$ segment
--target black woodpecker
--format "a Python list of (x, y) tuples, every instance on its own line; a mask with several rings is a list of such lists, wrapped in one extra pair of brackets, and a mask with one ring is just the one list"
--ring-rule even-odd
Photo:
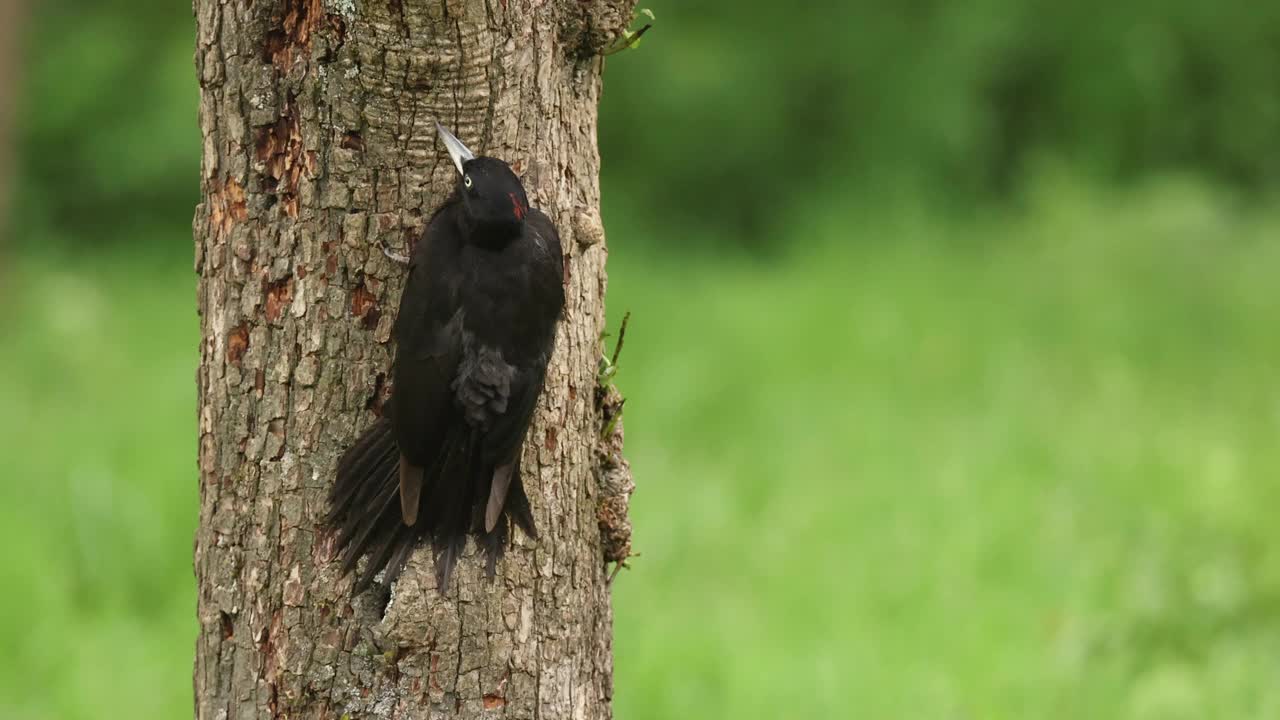
[(394, 328), (395, 352), (392, 393), (384, 416), (361, 435), (339, 460), (327, 523), (336, 528), (343, 572), (355, 571), (362, 555), (369, 557), (352, 590), (361, 593), (385, 567), (387, 585), (395, 580), (420, 540), (429, 539), (433, 547), (438, 591), (444, 592), (469, 533), (486, 552), (489, 578), (509, 541), (512, 522), (531, 538), (537, 537), (534, 521), (520, 475), (521, 448), (542, 388), (564, 302), (562, 253), (558, 232), (546, 214), (530, 206), (520, 179), (503, 160), (477, 156), (437, 122), (438, 134), (460, 174), (454, 193), (433, 213), (422, 239), (414, 246)]

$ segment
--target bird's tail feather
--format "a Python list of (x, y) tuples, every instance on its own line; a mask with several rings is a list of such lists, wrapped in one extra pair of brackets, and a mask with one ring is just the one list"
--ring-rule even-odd
[(438, 592), (444, 593), (449, 585), (450, 578), (457, 561), (465, 546), (466, 534), (452, 534), (441, 538), (434, 543), (436, 580)]
[(474, 434), (468, 426), (459, 423), (450, 430), (443, 444), (443, 449), (424, 491), (424, 512), (429, 519), (427, 525), (431, 528), (438, 590), (443, 593), (447, 588), (458, 558), (464, 549), (467, 535), (471, 529), (473, 500), (470, 484), (466, 481), (476, 453)]
[(391, 422), (384, 418), (365, 431), (340, 459), (335, 483), (330, 495), (330, 511), (326, 522), (337, 529), (341, 563), (345, 574), (355, 571), (362, 556), (369, 555), (364, 570), (357, 575), (353, 593), (358, 594), (369, 587), (379, 572), (386, 568), (385, 581), (389, 583), (399, 574), (421, 535), (415, 528), (402, 524), (399, 503), (398, 451)]
[(512, 483), (503, 510), (530, 539), (536, 540), (538, 536), (533, 517), (530, 503), (524, 489), (520, 475), (520, 464), (517, 458)]
[(342, 515), (346, 513), (372, 490), (376, 490), (376, 485), (365, 482), (365, 478), (371, 475), (377, 467), (388, 455), (394, 457), (394, 439), (390, 433), (391, 426), (389, 421), (380, 421), (362, 434), (340, 459), (337, 468), (335, 484), (330, 494), (330, 510), (325, 520), (326, 524), (337, 525)]
[(483, 548), (486, 556), (486, 575), (491, 582), (495, 577), (497, 564), (502, 557), (508, 542), (508, 524), (503, 518), (490, 530), (480, 536), (479, 543)]
[(385, 569), (383, 582), (390, 584), (398, 577), (419, 541), (430, 537), (435, 557), (437, 589), (445, 592), (469, 534), (475, 534), (478, 546), (485, 552), (487, 575), (492, 579), (509, 540), (512, 522), (531, 538), (537, 537), (529, 502), (522, 484), (517, 459), (499, 521), (486, 533), (485, 510), (494, 468), (480, 460), (475, 438), (465, 425), (451, 430), (438, 459), (424, 473), (416, 524), (404, 525), (400, 505), (399, 451), (390, 420), (382, 419), (365, 431), (340, 459), (330, 499), (331, 508), (325, 522), (338, 530), (339, 557), (344, 573), (357, 572), (361, 557), (368, 557), (354, 584), (353, 594), (360, 594)]
[(487, 558), (486, 571), (490, 581), (495, 577), (497, 564), (510, 543), (511, 535), (510, 526), (513, 522), (531, 539), (537, 539), (537, 534), (529, 502), (520, 478), (520, 461), (518, 455), (510, 472), (508, 489), (498, 508), (499, 512), (496, 522), (490, 523), (492, 488), (485, 484), (484, 479), (494, 477), (496, 473), (488, 472), (482, 477), (478, 488), (480, 500), (490, 497), (490, 503), (478, 504), (474, 525), (479, 545), (483, 548)]

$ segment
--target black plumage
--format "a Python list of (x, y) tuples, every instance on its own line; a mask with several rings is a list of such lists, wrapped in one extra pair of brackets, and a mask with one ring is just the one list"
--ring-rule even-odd
[(385, 567), (385, 583), (394, 581), (420, 540), (429, 539), (435, 551), (437, 587), (443, 592), (468, 535), (474, 535), (486, 553), (491, 578), (515, 523), (531, 538), (537, 533), (520, 474), (520, 451), (542, 387), (564, 301), (562, 255), (558, 233), (547, 215), (529, 206), (522, 184), (507, 164), (495, 158), (475, 156), (439, 125), (439, 133), (461, 174), (456, 190), (431, 218), (422, 239), (415, 246), (394, 329), (396, 348), (392, 393), (385, 414), (350, 447), (339, 461), (328, 520), (337, 529), (341, 561), (346, 573), (356, 569), (362, 556), (369, 556), (355, 583), (355, 593), (364, 590)]

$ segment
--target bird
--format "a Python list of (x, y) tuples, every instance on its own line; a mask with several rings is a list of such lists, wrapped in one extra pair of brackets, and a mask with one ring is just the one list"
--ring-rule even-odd
[[(339, 458), (325, 522), (336, 531), (336, 546), (344, 575), (356, 572), (353, 595), (368, 589), (383, 570), (382, 583), (391, 586), (420, 542), (429, 541), (433, 549), (437, 590), (443, 594), (469, 535), (487, 553), (487, 575), (491, 581), (515, 524), (532, 540), (538, 535), (520, 471), (521, 450), (545, 380), (564, 304), (563, 259), (559, 235), (550, 217), (530, 204), (521, 180), (503, 159), (477, 155), (437, 121), (436, 131), (459, 174), (452, 194), (436, 209), (410, 254), (408, 273), (393, 330), (395, 344), (391, 394), (380, 417)], [(369, 558), (358, 572), (360, 557)]]

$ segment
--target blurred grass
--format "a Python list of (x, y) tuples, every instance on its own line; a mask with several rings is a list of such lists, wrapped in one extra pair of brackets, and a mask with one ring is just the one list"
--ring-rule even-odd
[[(635, 312), (618, 379), (627, 396), (628, 449), (639, 486), (633, 505), (638, 557), (616, 583), (616, 708), (619, 718), (721, 717), (1232, 718), (1280, 716), (1280, 557), (1271, 523), (1280, 468), (1280, 342), (1275, 272), (1280, 266), (1280, 214), (1236, 209), (1231, 199), (1195, 183), (1170, 179), (1118, 194), (1046, 175), (1019, 211), (966, 218), (820, 196), (793, 210), (781, 250), (765, 259), (708, 251), (715, 243), (645, 243), (643, 222), (611, 210), (610, 315)], [(7, 278), (0, 322), (0, 455), (9, 474), (0, 506), (0, 540), (7, 549), (0, 629), (0, 713), (14, 718), (89, 718), (115, 707), (142, 718), (189, 715), (194, 593), (190, 554), (196, 511), (194, 380), (197, 332), (190, 261), (184, 252), (142, 256), (119, 249), (65, 257), (27, 251)]]
[(0, 581), (7, 590), (0, 605), (0, 711), (4, 717), (101, 718), (105, 708), (125, 708), (135, 717), (174, 717), (190, 715), (191, 662), (194, 639), (194, 582), (191, 553), (198, 507), (195, 468), (195, 368), (198, 361), (194, 286), (189, 257), (91, 253), (77, 257), (27, 255), (6, 273), (0, 328), (0, 455), (7, 479), (0, 491), (0, 538), (7, 560), (0, 564)]
[(616, 659), (619, 717), (1176, 718), (1280, 717), (1280, 555), (1272, 528), (1280, 463), (1280, 345), (1275, 270), (1280, 267), (1280, 216), (1237, 218), (1228, 200), (1176, 180), (1116, 199), (1052, 178), (1034, 192), (1024, 213), (951, 227), (926, 214), (848, 210), (796, 219), (789, 259), (769, 262), (647, 254), (614, 234), (609, 308), (634, 311), (619, 379), (627, 394), (628, 448), (639, 487), (633, 500), (638, 557), (618, 582)]

